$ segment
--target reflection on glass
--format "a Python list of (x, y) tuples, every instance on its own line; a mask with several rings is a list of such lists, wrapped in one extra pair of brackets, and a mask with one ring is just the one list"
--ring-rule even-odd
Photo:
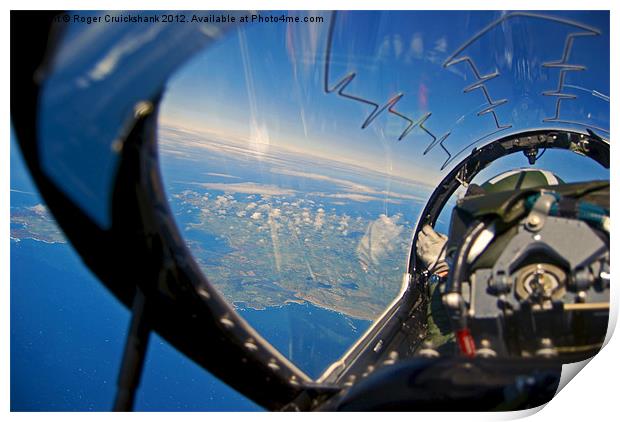
[[(398, 292), (405, 266), (415, 216), (421, 207), (423, 191), (416, 197), (405, 181), (391, 182), (391, 191), (387, 190), (381, 176), (364, 169), (271, 147), (268, 154), (257, 156), (240, 144), (163, 126), (160, 131), (163, 167), (172, 208), (191, 250), (207, 276), (231, 303), (242, 309), (262, 310), (286, 305), (289, 319), (298, 325), (274, 330), (273, 320), (277, 318), (261, 317), (255, 313), (241, 313), (268, 339), (295, 361), (297, 357), (292, 350), (296, 337), (320, 338), (332, 332), (332, 347), (317, 347), (325, 356), (322, 364), (327, 365), (339, 356), (383, 310)], [(298, 364), (316, 366), (317, 356), (306, 356), (306, 361)], [(317, 308), (327, 309), (343, 315), (339, 319)], [(287, 317), (285, 312), (270, 309), (264, 312)], [(311, 331), (298, 331), (305, 327), (312, 327)], [(284, 335), (289, 342), (277, 341)], [(298, 349), (307, 354), (302, 344)], [(323, 367), (312, 371), (317, 375)]]
[[(411, 245), (411, 235), (425, 201), (444, 173), (475, 146), (510, 133), (550, 126), (591, 127), (606, 135), (609, 125), (609, 86), (605, 56), (607, 23), (598, 15), (558, 13), (551, 17), (534, 14), (403, 12), (345, 12), (336, 14), (320, 13), (322, 24), (240, 25), (221, 41), (192, 60), (169, 83), (160, 109), (159, 143), (163, 175), (171, 206), (192, 252), (211, 282), (257, 327), (262, 334), (303, 369), (314, 375), (339, 355), (381, 314), (399, 292)], [(252, 312), (281, 310), (290, 324), (275, 331), (274, 324)], [(316, 316), (325, 310), (336, 313), (351, 329), (328, 331), (338, 324)], [(438, 221), (438, 230), (447, 232), (450, 204)], [(571, 62), (591, 64), (587, 72), (566, 70)], [(543, 165), (553, 162), (551, 153)], [(521, 156), (517, 168), (526, 164)]]
[[(352, 344), (398, 293), (404, 273), (412, 229), (430, 187), (411, 177), (412, 172), (393, 171), (390, 147), (366, 142), (371, 148), (351, 148), (353, 140), (341, 145), (330, 126), (338, 123), (320, 110), (325, 99), (320, 80), (311, 75), (320, 69), (318, 40), (325, 34), (319, 26), (306, 33), (284, 25), (266, 29), (244, 27), (188, 65), (170, 84), (160, 112), (159, 142), (164, 180), (177, 221), (193, 253), (209, 279), (258, 331), (311, 376), (317, 376)], [(256, 48), (289, 39), (288, 49), (272, 49), (265, 55)], [(298, 44), (314, 40), (315, 56), (310, 56)], [(341, 108), (334, 102), (332, 110)]]

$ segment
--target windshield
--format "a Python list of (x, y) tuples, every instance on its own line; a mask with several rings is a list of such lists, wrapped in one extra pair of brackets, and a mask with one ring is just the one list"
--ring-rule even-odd
[[(101, 228), (109, 228), (112, 193), (125, 138), (133, 126), (140, 107), (152, 101), (158, 112), (157, 142), (163, 182), (177, 224), (202, 272), (253, 327), (304, 371), (314, 378), (351, 346), (400, 293), (406, 275), (414, 228), (427, 200), (441, 179), (475, 148), (504, 136), (534, 129), (567, 129), (609, 138), (609, 14), (605, 12), (392, 11), (318, 12), (263, 12), (247, 13), (185, 12), (186, 21), (157, 25), (116, 22), (112, 26), (74, 22), (64, 26), (63, 37), (46, 74), (39, 101), (39, 158), (43, 172)], [(569, 180), (608, 178), (607, 170), (570, 164), (586, 160), (576, 155), (547, 153), (538, 164)], [(507, 158), (478, 176), (490, 178), (506, 169), (528, 165), (522, 156)], [(438, 230), (446, 233), (452, 201), (438, 220)], [(123, 13), (93, 12), (92, 16), (119, 16)]]
[[(406, 270), (412, 233), (423, 206), (440, 178), (473, 147), (524, 129), (569, 126), (608, 134), (609, 120), (608, 42), (600, 35), (607, 25), (605, 15), (477, 12), (385, 12), (289, 13), (285, 16), (312, 17), (313, 23), (237, 25), (222, 41), (198, 55), (170, 79), (161, 104), (158, 134), (162, 171), (171, 206), (189, 246), (206, 275), (252, 325), (294, 363), (315, 377), (346, 350), (398, 295)], [(574, 174), (573, 166), (588, 160), (571, 153), (551, 152), (538, 165), (564, 175), (565, 181), (608, 177), (608, 172), (593, 162), (580, 167), (592, 171)], [(524, 156), (503, 159), (478, 176), (482, 179), (528, 163)], [(447, 232), (452, 200), (438, 220), (438, 230)]]

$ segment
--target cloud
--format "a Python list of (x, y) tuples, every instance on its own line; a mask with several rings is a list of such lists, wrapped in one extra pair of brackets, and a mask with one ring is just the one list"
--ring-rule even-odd
[(251, 219), (256, 220), (260, 219), (262, 216), (263, 215), (259, 212), (254, 212), (250, 217)]
[(219, 173), (207, 172), (206, 175), (218, 177), (225, 178), (240, 179), (240, 177), (227, 174)]
[(271, 171), (273, 173), (297, 177), (302, 177), (308, 179), (330, 182), (334, 184), (339, 185), (349, 190), (366, 192), (375, 190), (371, 187), (344, 179), (337, 178), (318, 173), (306, 172), (282, 168), (272, 168)]
[(403, 43), (401, 38), (400, 35), (396, 34), (393, 39), (394, 49), (395, 54), (396, 58), (400, 57), (401, 54), (403, 50)]
[(40, 203), (29, 208), (33, 211), (33, 212), (39, 215), (45, 215), (47, 214), (47, 210), (46, 206)]
[(280, 168), (273, 168), (270, 172), (296, 177), (302, 177), (308, 179), (329, 182), (343, 188), (349, 193), (332, 194), (320, 193), (313, 193), (314, 196), (334, 198), (347, 199), (359, 202), (378, 201), (385, 201), (391, 203), (400, 203), (400, 201), (396, 201), (391, 198), (393, 198), (417, 201), (422, 201), (425, 199), (418, 196), (390, 191), (377, 189), (370, 186), (354, 182), (348, 180), (310, 172), (304, 172), (295, 170)]
[(261, 184), (252, 182), (246, 182), (242, 183), (196, 183), (205, 188), (213, 190), (219, 190), (228, 193), (243, 193), (250, 194), (273, 195), (293, 195), (297, 192), (295, 190), (282, 188), (274, 185)]
[(268, 149), (263, 148), (266, 144), (253, 142), (257, 139), (233, 139), (231, 133), (206, 133), (195, 130), (170, 125), (161, 127), (159, 141), (161, 148), (168, 152), (177, 151), (181, 153), (189, 153), (194, 160), (198, 160), (202, 152), (207, 152), (245, 161), (259, 161), (276, 165), (286, 165), (290, 163), (290, 151), (280, 150), (281, 146), (276, 148), (270, 145)]
[(434, 49), (439, 52), (444, 53), (447, 51), (447, 41), (445, 37), (443, 37), (435, 41), (435, 44)]
[(226, 207), (229, 203), (229, 198), (221, 195), (217, 197), (215, 201), (215, 205), (220, 208), (222, 208)]
[[(258, 160), (268, 165), (289, 168), (299, 168), (300, 162), (304, 165), (312, 164), (312, 168), (323, 167), (336, 168), (355, 173), (372, 177), (397, 181), (401, 184), (410, 184), (414, 190), (424, 187), (434, 188), (433, 180), (441, 178), (439, 172), (430, 168), (420, 169), (416, 166), (406, 166), (397, 170), (386, 171), (382, 160), (378, 160), (373, 156), (361, 161), (357, 160), (353, 161), (344, 156), (326, 155), (315, 155), (316, 151), (310, 151), (303, 147), (299, 150), (299, 145), (293, 149), (291, 145), (309, 141), (302, 138), (295, 142), (282, 145), (280, 141), (270, 146), (268, 152), (260, 153), (256, 151), (247, 135), (241, 135), (231, 132), (228, 128), (219, 130), (201, 128), (187, 123), (163, 119), (159, 129), (159, 147), (164, 152), (177, 155), (184, 159), (196, 162), (201, 162), (206, 158), (203, 154), (208, 153), (207, 159), (217, 155), (230, 159), (242, 161), (244, 165), (250, 165)], [(410, 54), (408, 47), (404, 47), (403, 54)], [(449, 67), (450, 72), (458, 67)]]
[(319, 230), (323, 227), (324, 221), (324, 216), (325, 216), (324, 212), (318, 212), (315, 218), (314, 225), (315, 229)]
[(363, 270), (367, 272), (370, 267), (379, 265), (380, 261), (389, 253), (393, 251), (396, 245), (397, 240), (403, 231), (404, 226), (396, 224), (400, 216), (389, 217), (382, 213), (378, 219), (369, 224), (364, 235), (360, 241), (357, 248), (358, 259)]
[(424, 201), (424, 198), (419, 196), (407, 194), (404, 194), (392, 191), (382, 191), (381, 194), (386, 195), (392, 198), (396, 198), (409, 200), (416, 201)]
[(380, 201), (388, 203), (397, 204), (401, 204), (403, 201), (383, 197), (379, 197), (361, 194), (351, 193), (328, 194), (320, 192), (313, 192), (308, 195), (318, 196), (323, 198), (346, 199), (357, 202), (361, 202)]
[(417, 33), (412, 37), (412, 39), (410, 45), (410, 54), (415, 58), (421, 58), (424, 50), (423, 41), (421, 34)]

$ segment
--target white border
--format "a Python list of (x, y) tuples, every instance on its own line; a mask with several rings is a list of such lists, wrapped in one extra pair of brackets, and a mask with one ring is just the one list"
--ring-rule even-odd
[[(300, 1), (266, 0), (260, 1), (214, 0), (210, 1), (182, 0), (166, 2), (138, 0), (128, 4), (127, 0), (93, 1), (61, 1), (51, 2), (37, 1), (27, 2), (10, 0), (2, 3), (9, 9), (194, 9), (261, 9), (265, 10), (304, 9), (326, 10), (339, 9), (439, 9), (477, 10), (486, 9), (540, 10), (562, 9), (567, 10), (611, 10), (611, 76), (620, 74), (618, 63), (618, 29), (620, 22), (619, 2), (598, 0), (579, 1), (565, 0), (561, 2), (545, 0), (499, 1), (490, 2), (479, 0), (465, 2), (461, 0), (447, 0), (440, 3), (424, 1), (383, 0), (379, 2), (328, 0)], [(609, 419), (611, 415), (618, 414), (616, 377), (619, 373), (619, 342), (616, 335), (611, 338), (605, 348), (543, 409), (529, 417), (540, 420), (586, 420)], [(10, 122), (9, 99), (10, 85), (8, 64), (10, 16), (7, 9), (3, 16), (2, 27), (2, 57), (7, 58), (0, 70), (3, 74), (4, 94), (2, 129), (5, 137), (0, 154), (0, 187), (2, 194), (0, 205), (0, 228), (5, 240), (0, 243), (1, 290), (0, 295), (0, 402), (4, 411), (8, 412), (10, 406), (9, 389), (9, 318), (10, 293), (9, 288), (9, 171), (10, 167), (9, 140)], [(434, 420), (498, 420), (522, 417), (531, 412), (513, 414), (388, 414), (393, 419), (430, 418)], [(248, 418), (267, 419), (311, 418), (313, 414), (246, 414), (208, 415), (192, 413), (172, 416), (203, 421), (204, 418), (229, 419)], [(615, 326), (620, 302), (620, 289), (614, 285), (611, 290), (612, 296), (612, 313), (610, 317), (610, 326)], [(78, 413), (55, 413), (44, 415), (51, 420), (80, 420), (85, 416)], [(90, 420), (113, 417), (126, 418), (145, 417), (145, 414), (133, 414), (115, 415), (101, 413), (87, 415)], [(619, 97), (617, 77), (612, 76), (610, 95), (613, 99)], [(618, 185), (618, 164), (613, 164), (611, 169), (612, 185)], [(14, 413), (9, 416), (15, 420), (29, 419), (35, 415), (24, 413)], [(356, 414), (354, 418), (371, 419), (387, 417), (377, 414)], [(148, 419), (167, 420), (170, 415), (160, 413), (147, 415)], [(611, 101), (611, 116), (620, 116), (617, 103)], [(612, 193), (612, 218), (618, 204), (617, 196)], [(618, 163), (617, 149), (612, 147), (612, 163)], [(335, 419), (343, 416), (328, 413), (320, 418)], [(617, 126), (615, 119), (611, 119), (611, 132), (615, 134)], [(617, 250), (616, 236), (612, 235), (612, 250)]]

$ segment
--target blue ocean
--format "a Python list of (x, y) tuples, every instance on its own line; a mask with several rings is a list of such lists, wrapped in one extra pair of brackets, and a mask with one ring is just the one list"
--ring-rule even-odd
[[(130, 314), (93, 276), (68, 244), (48, 244), (34, 240), (11, 241), (11, 408), (15, 411), (103, 411), (111, 409), (120, 361)], [(355, 320), (343, 315), (307, 304), (289, 304), (282, 307), (262, 310), (240, 309), (240, 313), (286, 356), (290, 358), (311, 376), (316, 376), (345, 350), (369, 325), (368, 321)], [(136, 404), (136, 411), (255, 411), (261, 408), (224, 384), (180, 353), (155, 334), (151, 339), (141, 385)]]

